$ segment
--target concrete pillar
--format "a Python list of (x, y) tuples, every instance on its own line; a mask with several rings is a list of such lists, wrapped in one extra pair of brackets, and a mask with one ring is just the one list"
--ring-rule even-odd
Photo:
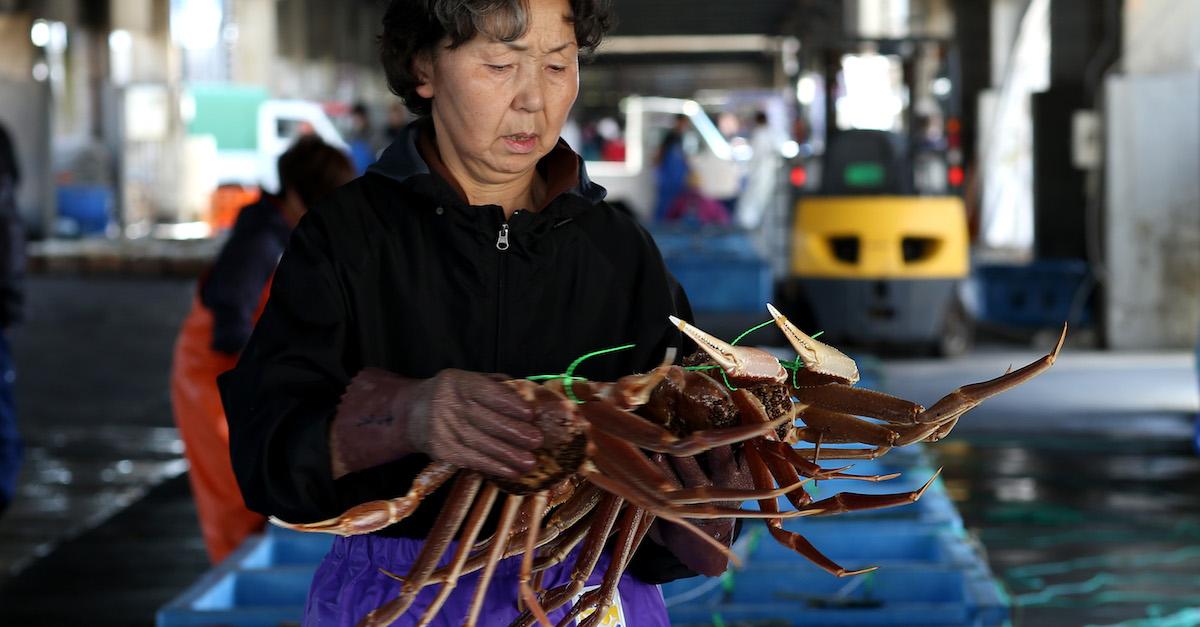
[(1095, 95), (1085, 91), (1085, 78), (1104, 41), (1104, 11), (1109, 3), (1092, 0), (1051, 0), (1050, 15), (1051, 52), (1050, 57), (1050, 89), (1032, 96), (1031, 108), (1034, 124), (1034, 251), (1037, 258), (1086, 258), (1085, 213), (1085, 173), (1072, 163), (1072, 120), (1076, 111), (1090, 107)]
[(1113, 72), (1107, 79), (1104, 105), (1106, 138), (1104, 224), (1105, 331), (1108, 344), (1115, 348), (1194, 347), (1200, 318), (1200, 177), (1200, 61), (1200, 3), (1171, 0), (1124, 0), (1121, 73)]
[(232, 81), (236, 83), (264, 85), (271, 85), (274, 62), (278, 49), (277, 40), (279, 36), (277, 27), (276, 4), (275, 0), (234, 0), (233, 5), (233, 19), (239, 34), (232, 53)]
[(977, 168), (977, 149), (980, 131), (979, 124), (979, 96), (993, 84), (991, 57), (992, 45), (991, 8), (987, 2), (964, 2), (955, 7), (954, 24), (955, 42), (959, 52), (960, 66), (960, 96), (962, 135), (962, 146), (965, 164), (973, 171)]

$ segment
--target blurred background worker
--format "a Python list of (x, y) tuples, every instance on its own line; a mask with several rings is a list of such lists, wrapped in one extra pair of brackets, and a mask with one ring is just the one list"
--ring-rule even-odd
[(779, 149), (782, 142), (769, 123), (766, 113), (759, 111), (755, 115), (754, 127), (749, 142), (753, 153), (749, 164), (745, 189), (738, 201), (736, 216), (739, 225), (746, 229), (756, 229), (763, 222), (764, 214), (771, 208), (778, 193), (778, 176), (783, 164)]
[(180, 331), (175, 348), (171, 378), (171, 401), (190, 468), (189, 477), (208, 554), (213, 563), (219, 562), (252, 533), (262, 528), (265, 518), (246, 509), (230, 463), (228, 428), (215, 381), (218, 374), (233, 368), (268, 297), (272, 274), (294, 227), (312, 204), (354, 177), (354, 166), (344, 153), (315, 136), (303, 136), (277, 160), (281, 192), (276, 196), (264, 194), (261, 200), (242, 209), (230, 235), (208, 273), (202, 277), (193, 306)]
[(375, 161), (377, 148), (370, 116), (370, 112), (365, 103), (357, 101), (351, 109), (351, 125), (347, 139), (351, 157), (357, 176), (365, 173), (367, 168)]
[(22, 456), (22, 443), (17, 425), (13, 389), (15, 377), (12, 355), (6, 334), (7, 330), (20, 319), (22, 302), (21, 280), (24, 268), (23, 231), (16, 207), (16, 188), (21, 176), (12, 141), (4, 124), (0, 121), (0, 514), (4, 511), (13, 499)]
[(664, 221), (675, 200), (686, 190), (690, 170), (683, 144), (684, 135), (688, 127), (688, 119), (686, 115), (676, 115), (674, 127), (664, 136), (655, 160), (656, 168), (657, 198), (654, 216), (657, 221)]

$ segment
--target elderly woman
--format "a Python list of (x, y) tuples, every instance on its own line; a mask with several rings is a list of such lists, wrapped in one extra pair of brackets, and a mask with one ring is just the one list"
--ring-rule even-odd
[[(530, 471), (543, 435), (531, 425), (529, 408), (493, 372), (517, 377), (562, 372), (576, 357), (599, 348), (632, 343), (636, 348), (586, 362), (578, 373), (599, 381), (650, 369), (683, 340), (666, 319), (691, 313), (648, 234), (631, 219), (603, 203), (605, 191), (588, 180), (581, 159), (558, 136), (578, 91), (579, 57), (594, 50), (610, 21), (605, 0), (393, 0), (383, 21), (382, 58), (391, 88), (417, 117), (365, 175), (344, 187), (301, 221), (279, 266), (266, 309), (236, 369), (221, 378), (235, 470), (249, 507), (296, 523), (329, 518), (360, 502), (403, 495), (415, 475), (433, 458), (502, 478)], [(438, 491), (405, 520), (372, 535), (338, 538), (313, 579), (305, 625), (350, 625), (397, 594), (400, 584), (379, 571), (407, 573), (446, 496)], [(619, 587), (621, 613), (629, 625), (666, 625), (664, 603), (654, 583), (725, 568), (724, 558), (666, 525), (637, 553)], [(491, 582), (482, 616), (487, 624), (507, 624), (519, 615), (515, 560), (507, 561)], [(438, 621), (461, 623), (476, 580), (470, 575), (460, 581)], [(569, 580), (571, 558), (543, 576), (546, 588)], [(418, 598), (402, 622), (414, 622), (428, 604), (435, 587)], [(710, 526), (715, 536), (728, 542), (733, 524)], [(590, 583), (598, 583), (607, 562), (602, 561)], [(716, 476), (718, 483), (737, 483), (735, 476)]]

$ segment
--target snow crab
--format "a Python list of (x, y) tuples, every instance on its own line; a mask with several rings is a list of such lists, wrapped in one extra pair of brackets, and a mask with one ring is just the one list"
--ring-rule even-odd
[[(596, 625), (613, 601), (618, 582), (635, 551), (658, 518), (688, 531), (738, 563), (733, 551), (690, 521), (719, 518), (761, 518), (775, 539), (838, 577), (855, 574), (827, 558), (801, 535), (783, 528), (783, 519), (894, 506), (918, 500), (937, 475), (913, 492), (875, 495), (842, 493), (815, 502), (803, 487), (809, 480), (838, 478), (879, 481), (897, 476), (856, 476), (817, 464), (820, 459), (863, 459), (881, 456), (892, 447), (944, 438), (962, 415), (985, 399), (1027, 381), (1053, 365), (1067, 329), (1054, 349), (1041, 359), (989, 381), (960, 387), (927, 409), (909, 401), (853, 386), (860, 379), (855, 362), (843, 353), (808, 336), (768, 304), (773, 320), (799, 355), (795, 362), (781, 362), (766, 351), (728, 343), (674, 317), (670, 320), (703, 350), (680, 366), (667, 363), (648, 373), (628, 376), (614, 382), (595, 382), (566, 377), (541, 384), (522, 379), (507, 382), (535, 409), (535, 422), (546, 436), (536, 469), (513, 482), (489, 477), (433, 461), (416, 478), (404, 497), (361, 504), (333, 519), (307, 524), (275, 523), (292, 529), (350, 535), (377, 531), (409, 516), (426, 496), (453, 478), (450, 494), (412, 568), (402, 576), (399, 596), (366, 615), (361, 625), (388, 625), (404, 613), (424, 587), (441, 583), (439, 594), (418, 622), (425, 625), (437, 615), (462, 574), (483, 570), (464, 624), (475, 625), (495, 567), (503, 559), (522, 556), (518, 588), (525, 611), (515, 625), (551, 624), (547, 615), (579, 595), (613, 537), (611, 557), (600, 587), (583, 594), (558, 625), (566, 625), (593, 609), (580, 625)], [(663, 463), (663, 456), (692, 457), (725, 445), (736, 445), (748, 464), (753, 488), (682, 487)], [(578, 550), (569, 584), (541, 591), (539, 573)], [(478, 540), (485, 521), (501, 497), (499, 521), (490, 537)], [(823, 448), (824, 443), (860, 443), (860, 448)], [(450, 564), (436, 568), (457, 537)], [(795, 509), (781, 512), (776, 499), (785, 496)], [(739, 503), (757, 500), (758, 510), (740, 509)], [(801, 449), (792, 447), (801, 440), (816, 445)]]

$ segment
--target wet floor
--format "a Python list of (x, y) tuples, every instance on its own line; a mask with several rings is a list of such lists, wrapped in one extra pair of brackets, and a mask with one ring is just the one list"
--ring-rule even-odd
[[(1040, 379), (987, 403), (964, 418), (950, 438), (926, 450), (945, 469), (944, 480), (967, 525), (986, 546), (990, 563), (1013, 599), (1013, 625), (1106, 625), (1157, 616), (1156, 627), (1200, 624), (1200, 461), (1191, 448), (1192, 418), (1198, 407), (1195, 373), (1190, 353), (1115, 355), (1068, 348), (1056, 366)], [(35, 278), (30, 289), (32, 320), (14, 335), (22, 426), (30, 447), (19, 500), (0, 521), (0, 625), (151, 625), (155, 610), (194, 582), (207, 568), (171, 417), (166, 382), (175, 330), (190, 304), (190, 281)], [(951, 361), (886, 359), (879, 362), (883, 388), (927, 405), (960, 384), (988, 378), (1039, 356), (1039, 348), (985, 346), (967, 358)]]
[[(993, 571), (1009, 593), (1015, 626), (1106, 625), (1122, 624), (1160, 627), (1200, 625), (1200, 460), (1193, 443), (1197, 397), (1196, 374), (1188, 354), (1105, 354), (1068, 348), (1057, 364), (1039, 379), (988, 402), (964, 417), (949, 439), (926, 448), (936, 462), (945, 466), (944, 482), (970, 530), (983, 544)], [(885, 383), (891, 391), (928, 404), (958, 384), (987, 378), (1035, 357), (1034, 351), (986, 350), (960, 362), (888, 361), (884, 370)]]

